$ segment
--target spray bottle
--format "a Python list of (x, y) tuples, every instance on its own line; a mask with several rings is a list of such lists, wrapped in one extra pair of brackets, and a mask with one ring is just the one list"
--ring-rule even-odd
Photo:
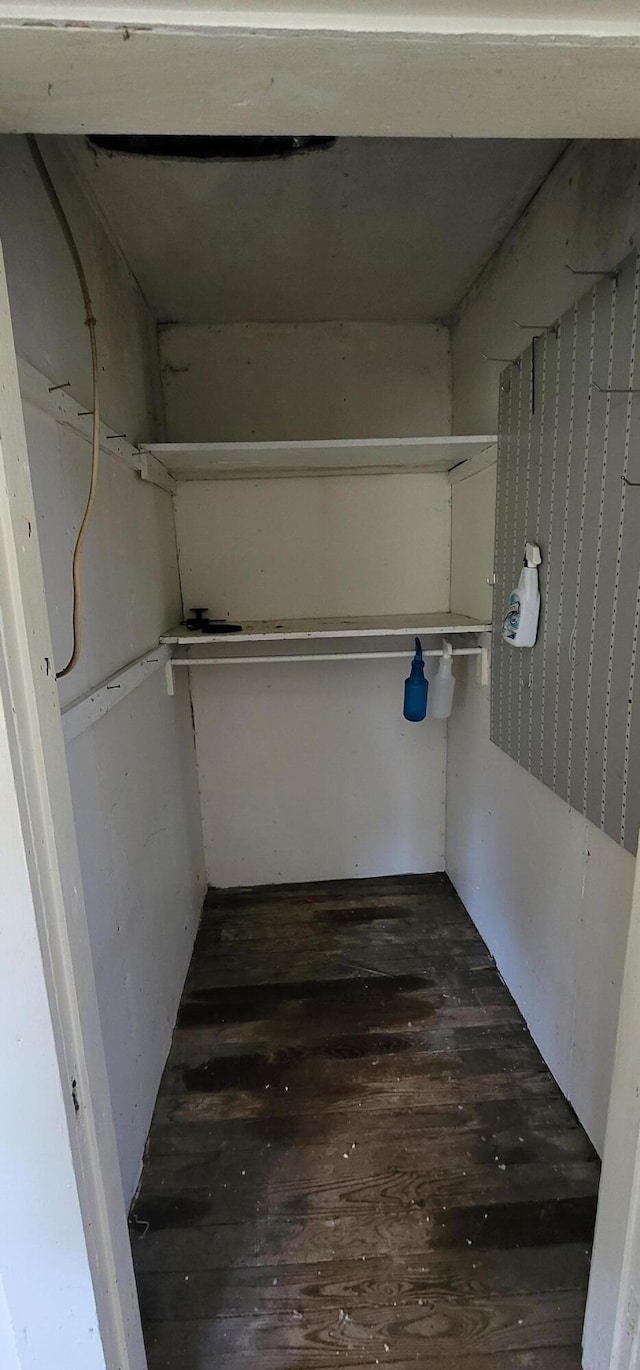
[(526, 542), (523, 567), (517, 587), (511, 593), (502, 631), (503, 639), (511, 646), (523, 648), (533, 647), (536, 641), (540, 608), (540, 597), (538, 568), (542, 560), (539, 546)]
[(455, 686), (455, 679), (452, 673), (452, 661), (453, 651), (451, 643), (447, 640), (443, 639), (440, 663), (435, 677), (431, 684), (429, 694), (429, 717), (444, 719), (450, 717)]
[(420, 638), (415, 638), (415, 654), (413, 658), (409, 677), (405, 680), (404, 693), (404, 705), (403, 714), (405, 719), (409, 721), (421, 721), (425, 718), (427, 710), (428, 683), (424, 675), (424, 664)]

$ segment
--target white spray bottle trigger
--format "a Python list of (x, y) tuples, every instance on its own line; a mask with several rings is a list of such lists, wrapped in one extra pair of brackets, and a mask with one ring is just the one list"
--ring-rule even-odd
[(511, 593), (503, 626), (502, 636), (505, 642), (514, 647), (533, 647), (536, 641), (540, 608), (540, 595), (538, 577), (538, 569), (542, 561), (539, 545), (526, 542), (522, 570), (518, 584)]

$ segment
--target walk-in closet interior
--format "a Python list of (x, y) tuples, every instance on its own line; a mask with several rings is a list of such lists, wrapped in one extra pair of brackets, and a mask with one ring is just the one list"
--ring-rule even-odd
[[(467, 1370), (576, 1370), (580, 1346), (640, 818), (640, 707), (636, 671), (640, 616), (640, 414), (636, 355), (640, 274), (640, 144), (630, 141), (374, 138), (123, 138), (0, 138), (0, 225), (42, 559), (113, 1116), (150, 1370), (325, 1370), (329, 1365)], [(527, 543), (541, 554), (527, 568), (540, 599), (530, 646), (507, 640)], [(417, 638), (429, 686), (425, 718), (413, 722), (402, 709)], [(97, 388), (83, 300), (69, 233), (88, 283), (95, 322)], [(434, 681), (450, 665), (456, 682), (448, 715)], [(71, 570), (93, 475), (95, 496)]]

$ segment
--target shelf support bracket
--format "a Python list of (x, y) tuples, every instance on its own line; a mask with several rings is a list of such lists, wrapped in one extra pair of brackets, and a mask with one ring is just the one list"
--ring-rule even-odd
[(480, 652), (476, 660), (476, 683), (483, 688), (489, 686), (490, 682), (491, 649), (488, 643), (480, 643)]
[(170, 656), (166, 662), (165, 667), (165, 677), (167, 693), (168, 697), (173, 697), (175, 694), (175, 680), (172, 657)]
[(159, 645), (132, 661), (108, 678), (92, 687), (87, 693), (67, 704), (62, 710), (62, 719), (65, 741), (69, 743), (94, 724), (154, 673), (162, 668), (167, 669), (171, 661), (171, 653), (165, 645)]

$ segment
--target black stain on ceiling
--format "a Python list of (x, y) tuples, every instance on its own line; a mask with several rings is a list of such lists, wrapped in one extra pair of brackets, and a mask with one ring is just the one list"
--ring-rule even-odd
[(232, 136), (186, 135), (122, 135), (96, 134), (87, 136), (87, 142), (93, 150), (107, 153), (163, 160), (212, 161), (257, 161), (286, 158), (326, 150), (334, 145), (336, 138), (331, 136)]

